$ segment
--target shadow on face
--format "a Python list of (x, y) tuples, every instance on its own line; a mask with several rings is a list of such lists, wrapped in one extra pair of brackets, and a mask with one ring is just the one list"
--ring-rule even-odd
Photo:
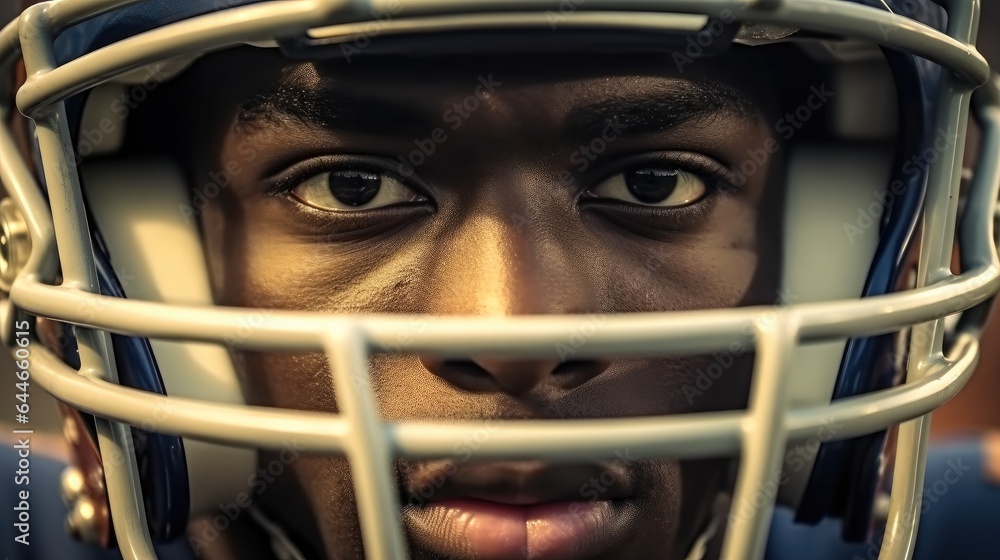
[[(748, 176), (738, 170), (749, 154), (775, 136), (772, 124), (782, 102), (770, 67), (780, 67), (781, 49), (758, 49), (700, 62), (679, 74), (668, 55), (601, 56), (375, 57), (357, 62), (291, 62), (270, 51), (246, 48), (206, 57), (168, 89), (200, 102), (173, 113), (182, 131), (170, 148), (188, 169), (193, 186), (224, 175), (228, 184), (200, 215), (214, 290), (219, 304), (315, 311), (471, 315), (581, 314), (581, 333), (599, 329), (602, 318), (613, 313), (703, 309), (775, 302), (778, 281), (781, 209), (782, 152)], [(714, 494), (727, 484), (728, 460), (681, 462), (641, 458), (574, 466), (476, 462), (473, 447), (456, 445), (456, 456), (436, 461), (399, 461), (398, 482), (414, 558), (506, 558), (516, 549), (544, 558), (648, 558), (682, 554), (706, 523)], [(744, 407), (753, 356), (739, 348), (725, 355), (593, 360), (535, 360), (490, 356), (453, 360), (411, 355), (377, 355), (371, 361), (380, 414), (387, 420), (596, 418), (671, 414)], [(302, 455), (261, 499), (306, 547), (338, 559), (360, 556), (361, 545), (349, 467), (345, 459)], [(335, 392), (324, 356), (244, 353), (235, 356), (248, 402), (268, 406), (336, 412)], [(724, 374), (706, 390), (696, 380), (708, 367), (722, 367)], [(571, 501), (589, 508), (568, 518), (552, 513)]]

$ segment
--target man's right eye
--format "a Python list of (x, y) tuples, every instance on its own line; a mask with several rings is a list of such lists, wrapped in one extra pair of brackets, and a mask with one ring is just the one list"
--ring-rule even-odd
[(375, 209), (393, 205), (427, 201), (426, 197), (406, 185), (391, 174), (356, 170), (336, 170), (319, 173), (305, 180), (291, 190), (291, 194), (302, 203), (321, 210), (336, 212), (345, 212)]
[(591, 197), (620, 200), (631, 204), (668, 209), (686, 206), (698, 202), (710, 192), (704, 180), (695, 174), (678, 168), (668, 167), (649, 167), (630, 170), (614, 175), (588, 191), (586, 195)]

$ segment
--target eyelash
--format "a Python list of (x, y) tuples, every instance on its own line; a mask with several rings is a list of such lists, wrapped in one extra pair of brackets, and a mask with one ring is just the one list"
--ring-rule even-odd
[(270, 196), (281, 197), (290, 196), (298, 185), (310, 178), (323, 173), (350, 170), (364, 171), (369, 173), (391, 175), (426, 198), (431, 199), (426, 186), (421, 183), (413, 170), (407, 168), (401, 172), (402, 166), (397, 162), (387, 163), (385, 159), (360, 156), (330, 156), (308, 160), (295, 165), (283, 171), (280, 177), (270, 179), (271, 186), (266, 190)]
[[(282, 172), (279, 177), (270, 179), (272, 185), (266, 190), (269, 195), (275, 197), (290, 197), (295, 188), (304, 181), (319, 174), (349, 169), (391, 175), (429, 200), (433, 205), (433, 197), (412, 169), (404, 168), (397, 162), (374, 157), (354, 156), (329, 156), (309, 160), (296, 164)], [(617, 174), (643, 168), (666, 167), (679, 169), (696, 175), (704, 181), (709, 191), (705, 198), (718, 195), (727, 195), (739, 189), (733, 185), (734, 176), (728, 167), (712, 158), (698, 154), (688, 153), (665, 152), (654, 154), (645, 154), (623, 160), (617, 158), (613, 167), (608, 167), (598, 181), (589, 180), (585, 182), (587, 186), (578, 191), (578, 203), (584, 193)], [(681, 212), (684, 208), (658, 210), (662, 212)]]
[(708, 196), (719, 194), (729, 194), (738, 190), (734, 185), (735, 177), (730, 169), (722, 163), (712, 158), (698, 154), (690, 153), (662, 152), (653, 154), (644, 154), (622, 160), (617, 160), (611, 169), (602, 170), (599, 181), (586, 181), (587, 187), (580, 192), (585, 192), (604, 181), (618, 174), (634, 170), (657, 168), (669, 168), (681, 170), (695, 175), (704, 181), (710, 192)]

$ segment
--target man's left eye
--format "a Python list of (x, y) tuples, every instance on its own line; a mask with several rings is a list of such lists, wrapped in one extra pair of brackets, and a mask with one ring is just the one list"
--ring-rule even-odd
[(597, 198), (614, 199), (635, 204), (667, 208), (681, 207), (695, 203), (707, 194), (708, 189), (704, 181), (695, 174), (677, 168), (644, 168), (619, 173), (607, 179), (587, 191), (586, 196)]
[(303, 203), (322, 210), (333, 211), (355, 211), (373, 209), (402, 203), (421, 202), (428, 200), (424, 196), (404, 184), (397, 178), (389, 174), (354, 170), (340, 170), (320, 173), (302, 182), (290, 192)]

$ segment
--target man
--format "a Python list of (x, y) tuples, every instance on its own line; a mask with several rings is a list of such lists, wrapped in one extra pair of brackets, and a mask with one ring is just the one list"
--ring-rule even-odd
[[(771, 137), (773, 78), (740, 71), (762, 65), (749, 58), (694, 68), (681, 80), (660, 53), (636, 58), (629, 64), (596, 56), (582, 69), (565, 56), (416, 58), (405, 56), (348, 64), (290, 63), (276, 54), (247, 48), (205, 59), (159, 93), (165, 99), (201, 99), (198, 114), (168, 110), (152, 100), (136, 112), (134, 150), (184, 147), (194, 178), (239, 165), (225, 189), (203, 207), (200, 217), (218, 303), (245, 307), (466, 315), (579, 313), (596, 317), (613, 312), (725, 307), (774, 301), (777, 259), (763, 248), (777, 244), (780, 198), (770, 186), (780, 175), (768, 164), (736, 190), (729, 168), (747, 152)], [(725, 462), (603, 464), (543, 467), (536, 463), (476, 465), (454, 461), (403, 462), (400, 483), (406, 511), (416, 557), (475, 553), (477, 557), (509, 557), (527, 542), (528, 550), (559, 546), (563, 557), (593, 553), (648, 556), (654, 551), (687, 549), (709, 520), (711, 499), (682, 503), (681, 494), (709, 496), (722, 489), (727, 471)], [(712, 359), (608, 360), (448, 360), (417, 356), (376, 356), (372, 369), (386, 420), (453, 419), (605, 418), (742, 407), (749, 378), (746, 355), (705, 395), (689, 401), (683, 390)], [(292, 476), (275, 481), (289, 491), (270, 491), (261, 496), (280, 519), (296, 519), (295, 512), (314, 511), (319, 525), (295, 520), (310, 548), (334, 557), (361, 553), (348, 464), (344, 459), (306, 456), (289, 465)], [(239, 354), (247, 401), (267, 406), (337, 411), (324, 355)], [(579, 530), (561, 526), (558, 502), (597, 503)], [(595, 485), (593, 502), (579, 488), (610, 468), (616, 482), (607, 489)], [(450, 472), (431, 497), (421, 500), (423, 487)], [(171, 130), (176, 138), (144, 136), (151, 130)], [(399, 84), (405, 84), (405, 104), (398, 99)], [(515, 522), (525, 514), (535, 522)]]
[[(585, 340), (613, 314), (768, 306), (835, 297), (788, 292), (787, 212), (798, 204), (790, 186), (804, 169), (814, 174), (822, 165), (802, 166), (804, 147), (827, 137), (881, 151), (896, 147), (896, 122), (845, 118), (840, 97), (857, 100), (857, 76), (842, 91), (827, 81), (848, 66), (839, 58), (786, 39), (795, 29), (750, 28), (724, 56), (704, 54), (735, 26), (732, 12), (669, 43), (567, 32), (555, 43), (548, 34), (525, 34), (525, 43), (488, 41), (458, 34), (459, 49), (428, 43), (427, 52), (360, 35), (351, 42), (311, 45), (305, 58), (278, 49), (241, 46), (201, 57), (175, 72), (150, 74), (105, 106), (128, 125), (120, 147), (107, 149), (117, 128), (100, 123), (95, 137), (84, 108), (76, 150), (101, 249), (106, 247), (122, 293), (137, 297), (119, 255), (129, 240), (110, 222), (123, 217), (99, 209), (101, 153), (126, 161), (170, 162), (184, 179), (189, 199), (170, 211), (199, 231), (213, 303), (232, 307), (336, 313), (459, 316), (579, 315), (580, 330), (545, 359), (510, 354), (410, 351), (401, 333), (398, 353), (373, 353), (369, 364), (377, 414), (384, 422), (482, 421), (488, 435), (498, 421), (647, 417), (744, 409), (748, 402), (756, 351), (737, 339), (722, 352), (631, 356), (593, 356)], [(448, 457), (397, 459), (394, 473), (408, 553), (412, 558), (717, 558), (725, 535), (753, 515), (744, 500), (731, 503), (738, 459), (708, 456), (678, 460), (619, 453), (616, 458), (569, 462), (482, 460), (472, 439)], [(292, 442), (284, 449), (259, 453), (251, 508), (241, 502), (222, 530), (212, 516), (188, 528), (186, 545), (203, 557), (266, 557), (270, 547), (307, 557), (354, 558), (364, 555), (357, 472), (346, 458), (315, 453)], [(324, 354), (267, 350), (234, 341), (230, 355), (246, 403), (265, 407), (348, 414)], [(887, 189), (883, 180), (879, 201), (888, 218), (875, 236), (877, 216), (835, 224), (844, 245), (867, 244), (874, 254), (916, 191)], [(784, 458), (775, 492), (793, 492), (785, 474), (807, 476), (818, 449)], [(74, 338), (51, 321), (38, 320), (38, 332), (50, 347)], [(906, 110), (906, 95), (875, 87), (870, 102)], [(818, 445), (836, 438), (839, 423), (815, 434)], [(835, 513), (849, 517), (870, 506), (834, 505)], [(118, 338), (119, 370), (133, 368)], [(77, 414), (67, 420), (80, 434), (90, 430)], [(803, 481), (798, 498), (824, 492)], [(890, 178), (908, 174), (887, 165), (878, 172)], [(871, 255), (851, 289), (860, 292)]]

